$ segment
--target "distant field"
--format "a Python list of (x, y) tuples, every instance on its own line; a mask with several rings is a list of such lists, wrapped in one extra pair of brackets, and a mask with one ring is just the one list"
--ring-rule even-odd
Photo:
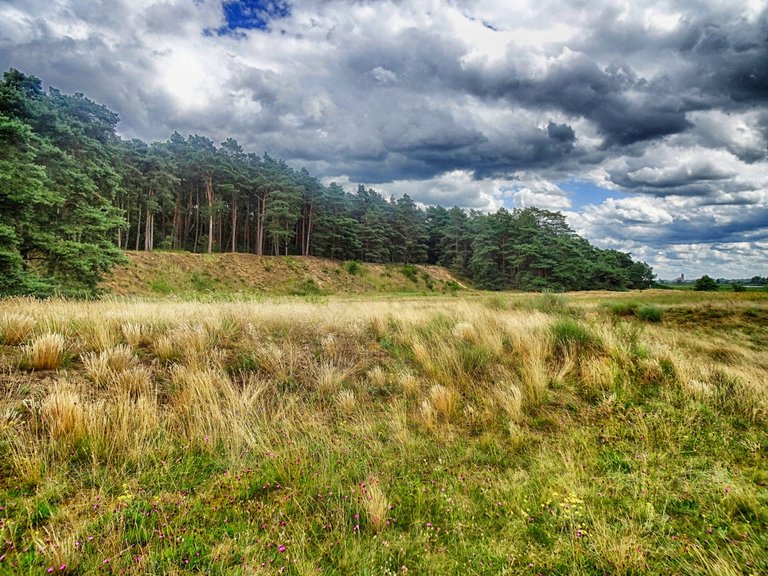
[(768, 293), (703, 293), (659, 290), (627, 293), (530, 294), (378, 295), (268, 297), (207, 302), (117, 298), (96, 302), (0, 299), (0, 574), (457, 574), (767, 574), (768, 563)]

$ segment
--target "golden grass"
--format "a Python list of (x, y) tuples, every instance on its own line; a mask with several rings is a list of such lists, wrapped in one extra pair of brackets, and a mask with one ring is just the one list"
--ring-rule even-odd
[(377, 480), (366, 482), (361, 495), (363, 505), (368, 521), (376, 532), (380, 532), (387, 526), (390, 507), (389, 500)]
[[(55, 442), (69, 443), (92, 432), (105, 441), (113, 432), (123, 453), (133, 440), (114, 431), (120, 426), (152, 431), (139, 434), (141, 447), (152, 445), (151, 439), (163, 434), (213, 446), (216, 442), (230, 449), (263, 445), (264, 426), (282, 413), (292, 420), (291, 410), (300, 404), (313, 422), (323, 422), (322, 410), (361, 417), (370, 422), (382, 419), (380, 408), (373, 408), (376, 395), (389, 396), (392, 412), (382, 418), (404, 445), (413, 440), (413, 429), (440, 430), (447, 423), (481, 428), (499, 424), (508, 427), (514, 437), (532, 409), (547, 402), (553, 384), (567, 383), (591, 402), (610, 397), (618, 388), (636, 386), (636, 379), (678, 386), (693, 399), (735, 412), (753, 421), (768, 421), (766, 370), (768, 359), (738, 342), (712, 336), (695, 338), (661, 324), (643, 327), (587, 315), (585, 322), (604, 345), (600, 352), (587, 355), (555, 353), (550, 332), (553, 316), (525, 306), (489, 308), (480, 301), (433, 300), (351, 301), (311, 304), (292, 301), (218, 303), (202, 306), (194, 303), (25, 301), (24, 312), (2, 312), (4, 342), (25, 343), (19, 350), (24, 364), (37, 371), (60, 368), (70, 343), (82, 352), (74, 357), (74, 367), (98, 385), (95, 389), (61, 381), (41, 397), (41, 409), (55, 424), (44, 419), (44, 428)], [(227, 372), (235, 357), (250, 359), (239, 372)], [(381, 343), (401, 347), (405, 354), (397, 358), (382, 349)], [(58, 330), (28, 340), (36, 327)], [(118, 408), (108, 408), (119, 397)], [(92, 424), (98, 414), (102, 424)]]
[(335, 395), (336, 403), (342, 413), (346, 415), (350, 415), (353, 414), (357, 405), (357, 401), (354, 392), (348, 388), (340, 391)]
[(5, 313), (0, 316), (0, 343), (13, 346), (20, 344), (25, 341), (35, 328), (36, 322), (34, 318), (26, 314), (12, 313)]
[(61, 364), (63, 360), (66, 346), (66, 340), (61, 334), (55, 333), (48, 333), (32, 340), (24, 349), (27, 362), (30, 368), (37, 370), (50, 370), (57, 369)]

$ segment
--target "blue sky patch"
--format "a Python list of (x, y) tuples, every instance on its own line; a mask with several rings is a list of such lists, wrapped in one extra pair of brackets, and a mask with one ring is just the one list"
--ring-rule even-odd
[(215, 31), (219, 35), (226, 35), (239, 34), (247, 30), (268, 30), (271, 22), (275, 20), (287, 17), (291, 14), (291, 4), (285, 0), (228, 0), (222, 4), (226, 24)]
[(625, 198), (627, 195), (617, 190), (603, 188), (587, 180), (569, 180), (557, 183), (559, 187), (570, 194), (572, 205), (572, 209), (579, 209), (589, 204), (599, 204), (609, 198)]

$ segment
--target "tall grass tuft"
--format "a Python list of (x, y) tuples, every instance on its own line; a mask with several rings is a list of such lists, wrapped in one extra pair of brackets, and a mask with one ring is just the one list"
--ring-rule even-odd
[(146, 331), (141, 324), (128, 322), (121, 325), (121, 331), (124, 338), (128, 345), (134, 348), (137, 348), (145, 342)]
[(455, 390), (446, 387), (440, 384), (434, 384), (429, 391), (429, 400), (439, 416), (448, 421), (455, 412), (458, 404), (459, 397)]
[(35, 328), (36, 322), (34, 318), (26, 314), (10, 313), (6, 313), (0, 316), (0, 343), (13, 346), (20, 344), (25, 341)]
[(66, 340), (61, 334), (55, 333), (48, 333), (33, 340), (30, 344), (26, 345), (24, 349), (26, 361), (29, 368), (36, 370), (51, 370), (59, 368), (63, 361), (66, 347)]
[(79, 393), (65, 382), (55, 387), (42, 401), (40, 408), (40, 416), (43, 427), (47, 430), (53, 440), (64, 442), (70, 446), (87, 437), (87, 417), (83, 401)]
[(335, 397), (336, 403), (339, 409), (343, 414), (350, 415), (354, 412), (357, 405), (356, 397), (353, 391), (349, 389), (343, 389), (338, 392)]
[(663, 319), (663, 313), (662, 309), (657, 306), (651, 305), (644, 305), (639, 307), (635, 313), (638, 318), (647, 322), (661, 322)]
[(583, 323), (577, 320), (568, 318), (563, 318), (558, 320), (552, 325), (551, 330), (553, 341), (557, 349), (562, 353), (572, 352), (577, 354), (582, 353), (588, 353), (597, 351), (601, 348), (602, 344), (598, 337), (591, 332)]
[(389, 500), (377, 481), (367, 482), (362, 493), (362, 501), (366, 514), (369, 523), (376, 533), (380, 532), (387, 526), (390, 507)]

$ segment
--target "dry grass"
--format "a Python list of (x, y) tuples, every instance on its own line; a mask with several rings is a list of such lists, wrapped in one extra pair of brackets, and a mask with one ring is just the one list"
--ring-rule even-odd
[(381, 532), (388, 524), (388, 519), (390, 507), (389, 500), (377, 481), (376, 480), (367, 482), (362, 492), (362, 501), (368, 521), (376, 532)]
[(434, 384), (429, 391), (429, 400), (439, 416), (446, 420), (450, 420), (458, 407), (459, 396), (456, 391), (439, 384)]
[(141, 324), (131, 323), (130, 322), (122, 324), (121, 329), (122, 334), (128, 345), (134, 348), (137, 348), (145, 342), (146, 330)]
[(34, 318), (26, 314), (12, 313), (5, 313), (0, 316), (0, 343), (13, 346), (20, 344), (26, 340), (35, 328), (36, 322)]
[(66, 347), (66, 340), (61, 334), (55, 333), (49, 333), (36, 338), (29, 344), (25, 346), (24, 351), (27, 363), (31, 369), (38, 370), (53, 370), (59, 368), (63, 360)]
[(342, 413), (346, 415), (350, 415), (354, 413), (357, 403), (355, 395), (353, 391), (349, 389), (345, 389), (340, 391), (335, 395), (336, 403)]

